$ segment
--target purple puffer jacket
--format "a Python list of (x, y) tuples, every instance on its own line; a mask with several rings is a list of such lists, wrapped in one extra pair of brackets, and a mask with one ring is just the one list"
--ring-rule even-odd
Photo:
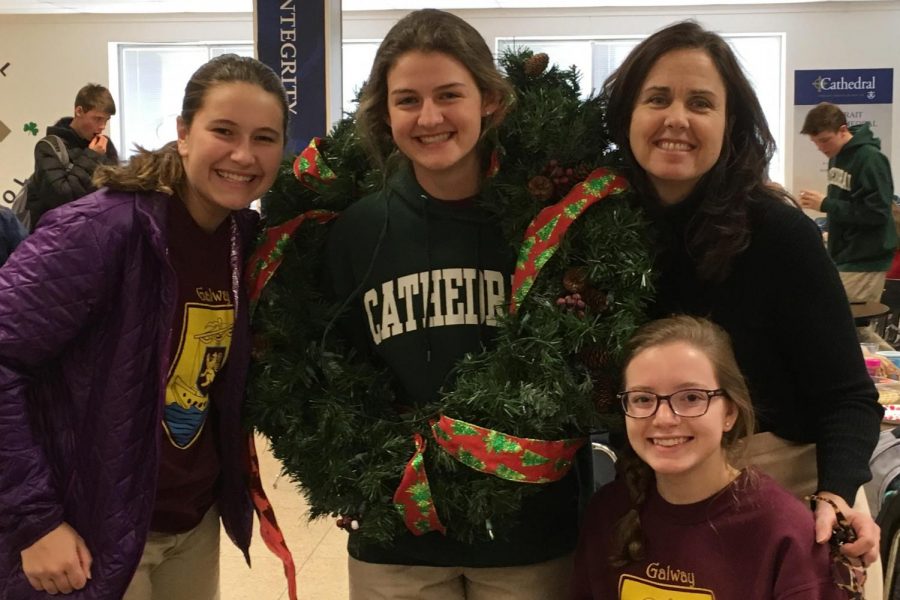
[[(133, 576), (144, 546), (156, 492), (161, 414), (168, 363), (170, 330), (176, 298), (176, 278), (166, 259), (166, 210), (171, 197), (154, 193), (113, 192), (103, 189), (52, 212), (0, 270), (0, 600), (48, 599), (48, 594), (33, 591), (21, 571), (20, 552), (65, 520), (83, 537), (93, 556), (92, 578), (84, 589), (64, 597), (75, 599), (119, 600)], [(247, 557), (252, 525), (252, 511), (245, 472), (246, 434), (240, 423), (240, 410), (250, 352), (247, 296), (239, 292), (229, 361), (211, 393), (217, 406), (217, 430), (223, 470), (219, 509), (228, 535)], [(231, 261), (239, 268), (257, 221), (252, 210), (235, 213), (232, 234), (239, 238)]]

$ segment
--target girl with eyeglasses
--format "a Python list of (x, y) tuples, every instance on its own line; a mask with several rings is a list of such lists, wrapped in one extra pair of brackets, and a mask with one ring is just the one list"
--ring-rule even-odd
[(633, 336), (627, 350), (623, 391), (618, 396), (624, 410), (629, 447), (617, 465), (619, 477), (596, 494), (587, 508), (575, 557), (574, 599), (676, 597), (759, 600), (796, 598), (828, 600), (848, 597), (834, 584), (828, 547), (816, 544), (811, 511), (768, 476), (751, 468), (740, 470), (733, 465), (742, 441), (753, 431), (754, 416), (749, 394), (725, 331), (709, 321), (691, 316), (679, 316), (648, 323)]

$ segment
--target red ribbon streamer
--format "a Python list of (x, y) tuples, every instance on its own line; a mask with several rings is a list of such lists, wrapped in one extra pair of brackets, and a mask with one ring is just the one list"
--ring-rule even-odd
[(268, 549), (282, 561), (288, 585), (289, 600), (297, 600), (296, 570), (292, 555), (286, 544), (283, 534), (277, 522), (273, 508), (266, 495), (261, 482), (258, 456), (256, 451), (254, 438), (251, 433), (248, 437), (248, 456), (250, 477), (249, 486), (250, 495), (258, 518), (260, 529), (260, 535)]
[(280, 225), (266, 229), (258, 246), (248, 261), (245, 277), (245, 285), (247, 286), (252, 314), (265, 286), (273, 276), (283, 259), (285, 246), (290, 242), (297, 228), (305, 221), (311, 219), (320, 224), (326, 223), (336, 217), (338, 213), (331, 211), (317, 209), (308, 211)]
[(395, 505), (400, 512), (409, 531), (418, 536), (431, 531), (438, 531), (445, 535), (445, 528), (439, 519), (434, 505), (424, 465), (424, 452), (426, 448), (426, 443), (420, 434), (415, 433), (413, 437), (416, 448), (415, 453), (405, 467), (401, 481), (393, 497)]
[[(586, 438), (549, 441), (512, 436), (457, 420), (442, 415), (438, 421), (432, 423), (432, 434), (440, 447), (462, 463), (478, 471), (520, 483), (542, 484), (559, 480), (568, 473), (577, 450), (586, 442)], [(394, 497), (395, 505), (402, 516), (408, 530), (417, 536), (432, 531), (446, 532), (437, 515), (424, 464), (425, 441), (417, 432), (413, 437), (416, 448), (414, 455), (407, 464)]]
[(327, 164), (320, 150), (324, 140), (320, 137), (314, 137), (306, 148), (297, 155), (293, 164), (293, 171), (298, 180), (306, 187), (316, 192), (320, 192), (336, 179), (336, 175)]
[(620, 193), (628, 189), (628, 184), (625, 179), (608, 169), (600, 168), (594, 171), (582, 182), (573, 187), (567, 195), (556, 204), (546, 207), (536, 216), (527, 229), (520, 251), (520, 255), (514, 275), (509, 310), (514, 315), (531, 288), (540, 271), (558, 249), (561, 240), (570, 226), (591, 206), (603, 198)]

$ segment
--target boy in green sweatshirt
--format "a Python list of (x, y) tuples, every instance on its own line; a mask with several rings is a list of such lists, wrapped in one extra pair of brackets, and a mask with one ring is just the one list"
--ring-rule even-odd
[[(810, 190), (802, 190), (798, 198), (801, 206), (827, 213), (828, 223), (828, 250), (837, 267), (850, 302), (880, 301), (886, 274), (898, 243), (891, 210), (894, 194), (890, 164), (880, 149), (880, 140), (874, 136), (868, 123), (849, 127), (844, 112), (834, 104), (822, 102), (807, 114), (801, 133), (808, 136), (820, 151), (828, 157), (828, 186), (826, 195)], [(861, 331), (861, 338), (870, 338), (888, 349), (892, 348), (867, 328)]]

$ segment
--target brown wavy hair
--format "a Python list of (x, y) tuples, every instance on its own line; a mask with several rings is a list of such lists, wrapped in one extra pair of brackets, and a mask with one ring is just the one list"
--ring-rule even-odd
[[(719, 387), (725, 390), (725, 395), (738, 411), (734, 426), (723, 434), (722, 446), (732, 462), (739, 455), (744, 446), (742, 442), (754, 432), (755, 418), (749, 391), (744, 378), (738, 366), (728, 334), (719, 326), (706, 319), (685, 315), (679, 315), (648, 323), (639, 329), (630, 340), (626, 349), (626, 357), (623, 372), (637, 355), (648, 349), (677, 342), (685, 343), (702, 352), (710, 361)], [(617, 470), (628, 490), (631, 508), (616, 524), (613, 539), (612, 554), (609, 562), (617, 568), (642, 559), (644, 555), (644, 539), (640, 519), (640, 511), (654, 482), (653, 472), (649, 465), (639, 458), (630, 445), (617, 463)]]
[[(279, 76), (269, 67), (256, 59), (232, 54), (223, 54), (212, 59), (199, 68), (191, 77), (186, 86), (180, 116), (184, 124), (190, 129), (196, 114), (202, 107), (207, 92), (217, 85), (227, 83), (248, 83), (258, 86), (278, 99), (283, 112), (283, 139), (286, 144), (289, 111), (287, 97)], [(139, 146), (136, 153), (126, 164), (119, 166), (101, 166), (96, 169), (92, 179), (95, 186), (127, 191), (156, 191), (171, 195), (180, 194), (186, 184), (186, 178), (181, 157), (178, 152), (177, 142), (173, 141), (156, 150), (148, 150)]]
[(514, 103), (515, 96), (511, 85), (497, 69), (493, 55), (482, 37), (474, 27), (456, 15), (438, 9), (422, 9), (409, 13), (391, 28), (379, 47), (369, 76), (362, 90), (356, 118), (357, 131), (369, 155), (383, 171), (388, 169), (397, 153), (388, 122), (388, 95), (387, 82), (388, 74), (402, 55), (412, 51), (443, 53), (464, 65), (470, 72), (483, 98), (496, 98), (499, 103), (497, 110), (483, 119), (480, 140), (482, 155), (485, 147), (484, 142), (500, 124)]
[(824, 132), (836, 132), (843, 126), (847, 126), (848, 124), (844, 111), (834, 104), (827, 102), (821, 102), (809, 111), (806, 116), (800, 133), (804, 135), (810, 135), (814, 136)]
[(728, 274), (733, 259), (749, 246), (751, 234), (750, 205), (772, 200), (791, 201), (786, 194), (768, 186), (768, 165), (775, 151), (775, 142), (757, 97), (731, 48), (723, 38), (692, 21), (684, 21), (669, 26), (651, 35), (635, 47), (622, 64), (604, 83), (601, 94), (607, 103), (607, 121), (612, 140), (622, 150), (628, 178), (645, 200), (651, 213), (659, 208), (659, 199), (645, 171), (636, 161), (630, 145), (629, 132), (633, 111), (641, 88), (650, 70), (663, 55), (679, 50), (692, 49), (702, 50), (710, 57), (723, 81), (726, 91), (726, 128), (720, 155), (713, 167), (701, 178), (692, 194), (699, 197), (699, 203), (686, 235), (689, 254), (695, 257), (699, 274), (704, 280), (721, 281)]
[(99, 84), (89, 83), (82, 87), (76, 94), (74, 105), (76, 107), (80, 107), (86, 112), (95, 109), (109, 115), (116, 115), (116, 109), (115, 103), (109, 90), (105, 87)]

